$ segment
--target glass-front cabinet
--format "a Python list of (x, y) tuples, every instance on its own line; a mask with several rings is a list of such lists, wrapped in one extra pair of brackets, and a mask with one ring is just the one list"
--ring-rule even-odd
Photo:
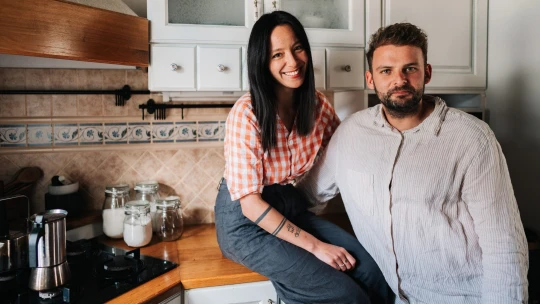
[(277, 10), (283, 10), (289, 12), (297, 17), (305, 27), (311, 43), (329, 46), (363, 46), (364, 40), (364, 0), (148, 0), (147, 4), (148, 8), (148, 17), (151, 21), (151, 43), (173, 42), (232, 43), (246, 44), (253, 24), (262, 14)]

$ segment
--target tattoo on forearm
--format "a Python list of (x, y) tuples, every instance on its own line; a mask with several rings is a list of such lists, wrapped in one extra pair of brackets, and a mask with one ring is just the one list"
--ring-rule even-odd
[(292, 233), (293, 231), (294, 233), (294, 226), (289, 222), (287, 225), (287, 230)]
[(287, 220), (284, 216), (282, 220), (276, 229), (272, 234), (272, 235), (276, 236), (282, 228)]
[(272, 208), (270, 205), (257, 219), (254, 223), (257, 224), (265, 217)]
[(302, 230), (298, 227), (296, 227), (295, 237), (298, 237), (301, 231)]
[[(287, 230), (292, 233), (294, 233), (295, 237), (298, 237), (301, 231), (302, 231), (299, 227), (295, 227), (294, 225), (289, 222), (287, 225)], [(296, 232), (295, 230), (296, 228)]]

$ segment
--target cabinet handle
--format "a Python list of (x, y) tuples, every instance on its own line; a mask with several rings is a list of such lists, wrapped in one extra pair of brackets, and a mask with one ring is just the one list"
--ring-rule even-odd
[(349, 65), (347, 65), (345, 66), (341, 69), (347, 72), (351, 72), (352, 70), (351, 66)]
[(274, 300), (269, 299), (268, 300), (267, 304), (273, 304), (277, 302), (272, 301)]
[(169, 66), (171, 66), (171, 70), (174, 71), (176, 71), (180, 69), (180, 65), (179, 67), (177, 64), (173, 63)]
[(275, 0), (273, 2), (272, 0), (273, 9), (276, 10), (277, 8), (277, 1)]
[(220, 63), (217, 67), (218, 72), (224, 72), (226, 70), (226, 66), (225, 66), (221, 64)]

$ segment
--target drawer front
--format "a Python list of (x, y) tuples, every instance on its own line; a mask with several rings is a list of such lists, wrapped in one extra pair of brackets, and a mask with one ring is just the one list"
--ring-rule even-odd
[(330, 48), (326, 50), (328, 74), (328, 89), (364, 89), (364, 49), (336, 49)]
[(241, 61), (241, 46), (225, 47), (213, 47), (199, 46), (197, 60), (198, 71), (197, 76), (197, 89), (203, 91), (241, 91)]
[(151, 59), (149, 71), (149, 87), (151, 91), (162, 91), (195, 90), (195, 46), (152, 46), (151, 53)]
[(326, 66), (325, 49), (314, 48), (312, 51), (312, 56), (314, 72), (315, 83), (315, 87), (320, 90), (326, 90)]

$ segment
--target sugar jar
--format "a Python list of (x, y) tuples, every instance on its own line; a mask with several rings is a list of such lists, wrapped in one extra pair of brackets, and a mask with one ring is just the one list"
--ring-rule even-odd
[(146, 245), (151, 241), (152, 235), (152, 230), (150, 214), (150, 207), (147, 201), (137, 200), (139, 201), (130, 201), (125, 206), (125, 217), (123, 222), (124, 226), (123, 237), (126, 244), (131, 247), (141, 247)]
[(173, 241), (179, 239), (183, 231), (183, 220), (179, 197), (175, 196), (170, 196), (164, 199), (158, 199), (156, 203), (156, 212), (152, 221), (156, 224), (157, 229), (156, 233), (159, 239), (163, 241)]
[[(159, 197), (158, 195), (159, 185), (157, 181), (144, 181), (136, 183), (134, 188), (135, 192), (135, 200), (143, 200), (148, 201), (150, 205), (150, 210), (152, 219), (156, 210), (156, 204), (155, 206), (156, 201)], [(156, 232), (157, 228), (153, 223), (152, 225), (153, 231)]]
[(124, 205), (129, 201), (129, 185), (125, 184), (116, 184), (114, 185), (107, 185), (105, 191), (105, 198), (102, 209), (103, 225), (103, 231), (105, 235), (111, 238), (123, 238)]

